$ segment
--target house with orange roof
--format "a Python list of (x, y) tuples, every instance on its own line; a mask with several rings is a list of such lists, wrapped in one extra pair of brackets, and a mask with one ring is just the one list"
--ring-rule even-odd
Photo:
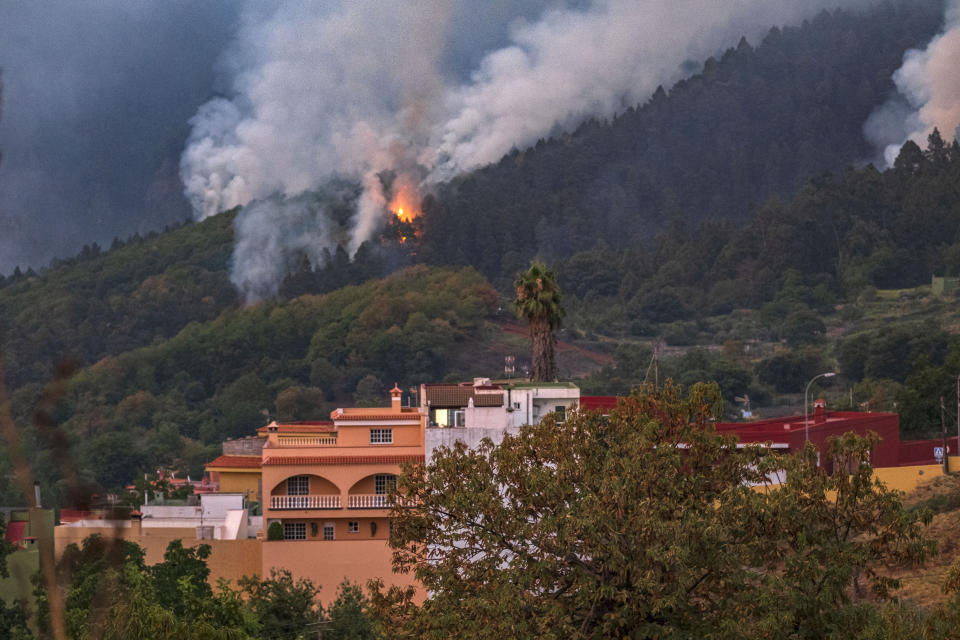
[(382, 578), (387, 585), (415, 585), (412, 576), (392, 573), (391, 551), (387, 543), (391, 526), (389, 492), (404, 464), (423, 462), (426, 415), (419, 407), (402, 407), (402, 391), (395, 385), (391, 392), (391, 406), (376, 408), (338, 408), (332, 412), (329, 425), (292, 429), (290, 425), (272, 423), (264, 428), (266, 439), (262, 451), (261, 468), (264, 524), (268, 533), (262, 547), (263, 574), (267, 576), (272, 568), (288, 569), (296, 577), (308, 577), (321, 587), (321, 600), (328, 603), (335, 597), (338, 585), (345, 579), (361, 584), (374, 577)]

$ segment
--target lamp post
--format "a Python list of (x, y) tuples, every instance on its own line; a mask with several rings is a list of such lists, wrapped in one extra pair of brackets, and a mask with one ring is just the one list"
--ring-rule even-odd
[[(957, 447), (958, 451), (954, 454), (960, 456), (960, 374), (958, 374), (957, 379), (957, 408), (958, 412), (957, 423)], [(944, 453), (947, 455), (947, 452)]]
[(810, 387), (814, 381), (822, 377), (828, 378), (836, 376), (836, 372), (824, 372), (826, 373), (819, 374), (813, 377), (808, 383), (805, 390), (805, 396), (804, 407), (805, 411), (804, 415), (805, 419), (805, 442), (809, 443), (809, 430), (808, 397)]

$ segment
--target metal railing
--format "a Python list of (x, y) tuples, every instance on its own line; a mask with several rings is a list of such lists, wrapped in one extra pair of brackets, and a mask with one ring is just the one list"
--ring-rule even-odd
[(282, 495), (280, 496), (270, 496), (270, 508), (274, 510), (295, 509), (341, 509), (341, 497), (337, 495)]

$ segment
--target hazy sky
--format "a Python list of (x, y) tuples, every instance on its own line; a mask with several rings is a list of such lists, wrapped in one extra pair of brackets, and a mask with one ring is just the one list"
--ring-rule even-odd
[(177, 163), (188, 128), (187, 119), (214, 91), (214, 64), (232, 33), (238, 10), (234, 3), (110, 0), (91, 2), (1, 0), (0, 5), (0, 67), (4, 76), (3, 111), (0, 117), (0, 230), (0, 272), (9, 272), (16, 264), (37, 266), (56, 256), (71, 255), (87, 242), (109, 243), (113, 236), (160, 227), (191, 214), (178, 183)]

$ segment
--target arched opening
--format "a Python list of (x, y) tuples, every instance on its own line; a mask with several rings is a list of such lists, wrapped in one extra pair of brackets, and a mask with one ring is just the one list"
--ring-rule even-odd
[(274, 510), (307, 509), (341, 509), (340, 490), (334, 483), (323, 477), (313, 474), (297, 474), (286, 478), (273, 487), (270, 493), (270, 508)]
[(348, 508), (355, 509), (378, 509), (389, 508), (393, 505), (389, 500), (389, 494), (396, 488), (396, 475), (391, 473), (380, 473), (367, 476), (355, 483), (350, 489), (348, 497)]

